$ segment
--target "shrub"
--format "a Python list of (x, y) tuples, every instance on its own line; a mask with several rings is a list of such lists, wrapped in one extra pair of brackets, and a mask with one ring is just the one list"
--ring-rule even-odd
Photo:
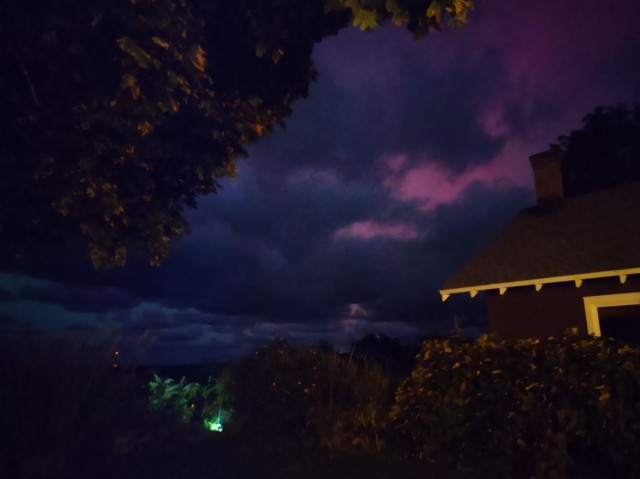
[(343, 449), (358, 448), (369, 450), (380, 450), (384, 444), (384, 431), (393, 397), (389, 385), (389, 376), (380, 366), (357, 360), (352, 357), (342, 357), (333, 351), (322, 351), (301, 347), (293, 347), (282, 341), (276, 341), (237, 363), (233, 368), (231, 389), (237, 412), (237, 419), (245, 430), (258, 429), (284, 434), (291, 434), (316, 440), (325, 445)]
[(235, 422), (239, 428), (247, 430), (257, 429), (279, 433), (290, 433), (305, 434), (308, 430), (308, 420), (307, 413), (310, 391), (317, 386), (319, 358), (316, 351), (300, 348), (291, 348), (285, 341), (277, 341), (258, 350), (252, 355), (244, 358), (232, 366), (231, 377), (231, 394), (237, 411)]
[(521, 341), (512, 345), (494, 343), (485, 338), (474, 344), (458, 343), (446, 340), (425, 342), (414, 370), (398, 389), (391, 416), (402, 448), (408, 455), (422, 459), (447, 463), (451, 466), (466, 467), (498, 477), (566, 477), (586, 473), (639, 477), (640, 467), (637, 458), (640, 453), (640, 351), (609, 339), (582, 339), (570, 338)]

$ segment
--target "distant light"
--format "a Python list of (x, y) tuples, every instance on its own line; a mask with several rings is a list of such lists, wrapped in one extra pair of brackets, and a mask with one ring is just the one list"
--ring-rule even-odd
[(119, 355), (119, 351), (115, 351), (115, 354), (116, 356)]

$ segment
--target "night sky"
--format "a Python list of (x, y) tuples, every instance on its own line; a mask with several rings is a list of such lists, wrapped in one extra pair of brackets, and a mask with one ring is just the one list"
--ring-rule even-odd
[(310, 343), (321, 339), (343, 348), (368, 333), (381, 333), (407, 341), (451, 330), (455, 318), (467, 334), (482, 333), (486, 319), (481, 299), (455, 298), (441, 304), (437, 290), (513, 213), (535, 202), (528, 156), (544, 150), (561, 135), (582, 127), (581, 119), (597, 106), (640, 101), (640, 7), (637, 0), (549, 0), (512, 2), (479, 0), (466, 28), (436, 33), (416, 42), (406, 30), (390, 26), (366, 33), (350, 28), (316, 46), (314, 57), (319, 76), (307, 99), (299, 101), (286, 125), (251, 149), (249, 158), (240, 161), (238, 178), (223, 181), (223, 191), (200, 199), (197, 209), (189, 212), (190, 233), (173, 244), (167, 262), (158, 269), (134, 259), (124, 269), (95, 272), (79, 250), (43, 252), (41, 260), (21, 266), (0, 264), (0, 335), (8, 339), (26, 327), (81, 338), (101, 338), (118, 343), (127, 357), (155, 363), (178, 363), (232, 359), (278, 337)]

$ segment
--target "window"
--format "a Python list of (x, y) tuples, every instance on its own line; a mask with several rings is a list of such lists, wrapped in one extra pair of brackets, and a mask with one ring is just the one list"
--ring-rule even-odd
[(640, 345), (640, 292), (635, 293), (629, 293), (583, 297), (588, 333), (597, 336), (609, 336)]

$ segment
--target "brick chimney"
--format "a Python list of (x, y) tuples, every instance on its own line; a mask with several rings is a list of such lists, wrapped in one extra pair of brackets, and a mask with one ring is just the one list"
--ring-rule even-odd
[(561, 164), (562, 159), (559, 151), (555, 149), (550, 150), (533, 155), (529, 158), (532, 166), (537, 200), (537, 205), (542, 207), (559, 205), (564, 197)]

